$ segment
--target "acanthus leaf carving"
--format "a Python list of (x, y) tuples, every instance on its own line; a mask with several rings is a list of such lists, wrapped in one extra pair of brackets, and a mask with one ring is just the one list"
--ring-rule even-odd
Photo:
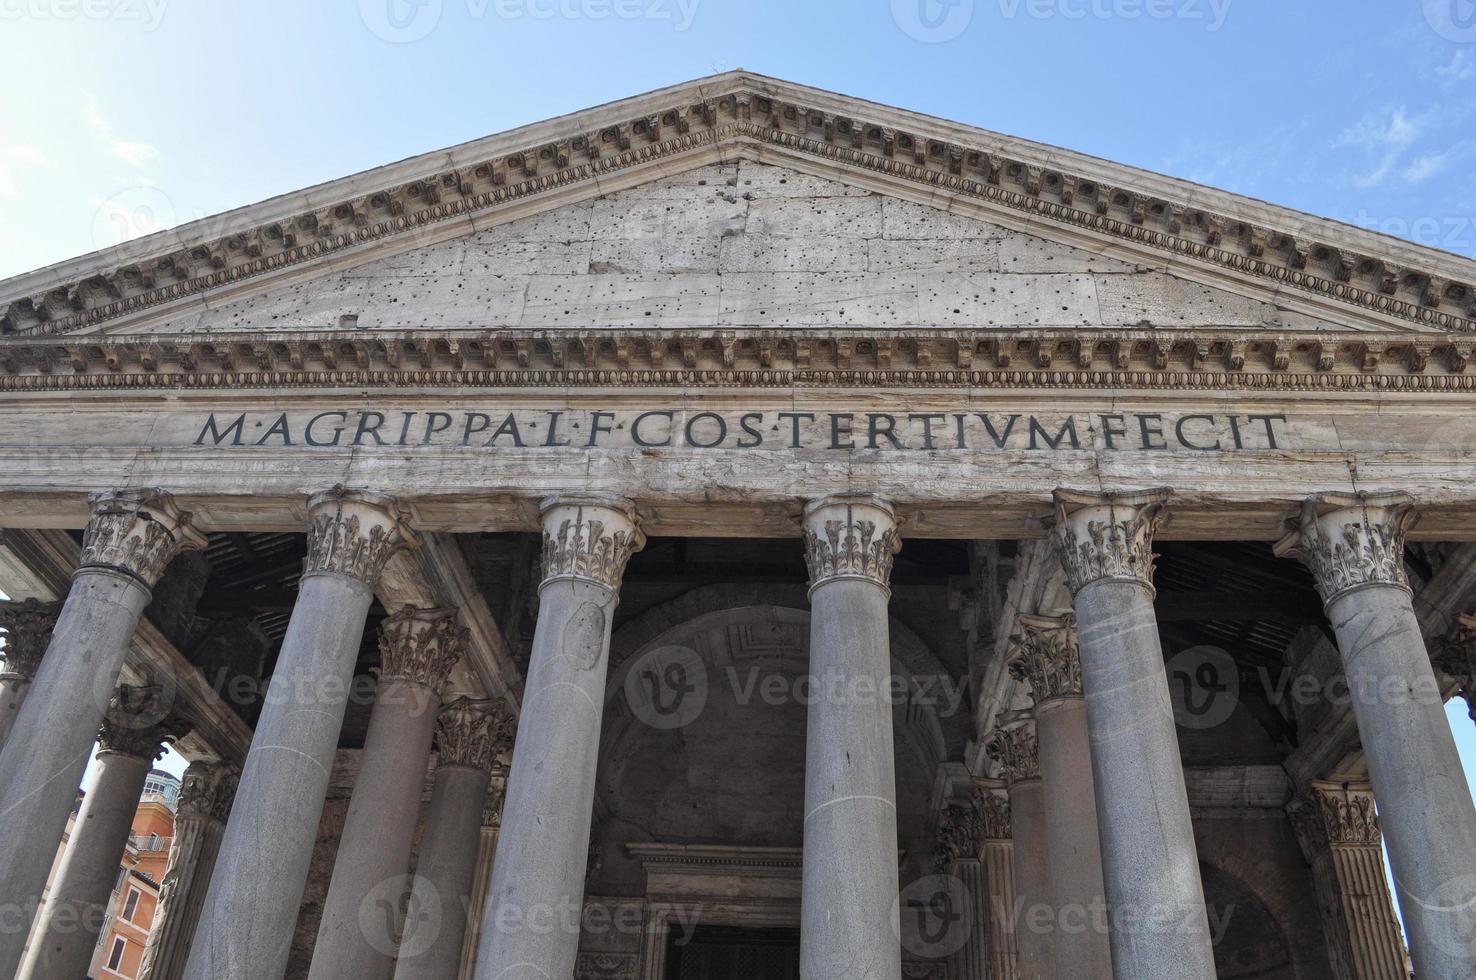
[(1007, 784), (1041, 778), (1037, 737), (1033, 722), (995, 729), (984, 743), (987, 756), (999, 764), (1002, 776)]
[(111, 699), (98, 733), (99, 750), (151, 761), (160, 757), (165, 746), (186, 734), (192, 726), (170, 713), (170, 705), (160, 686), (119, 685)]
[(454, 666), (464, 656), (470, 632), (461, 625), (458, 610), (446, 608), (423, 609), (412, 606), (406, 606), (382, 622), (380, 641), (381, 662), (378, 672), (380, 683), (392, 679), (404, 680), (438, 690)]
[(1086, 493), (1059, 489), (1054, 494), (1055, 517), (1052, 524), (1062, 566), (1073, 595), (1089, 584), (1101, 581), (1132, 582), (1151, 589), (1154, 564), (1152, 538), (1166, 516), (1164, 509), (1170, 491), (1160, 489), (1133, 493)]
[(806, 508), (804, 536), (805, 555), (812, 592), (826, 582), (838, 579), (867, 579), (887, 590), (895, 556), (901, 550), (901, 541), (890, 505), (875, 498), (839, 496), (814, 501)]
[(25, 681), (32, 680), (49, 645), (56, 622), (62, 607), (61, 603), (44, 603), (34, 597), (20, 601), (0, 602), (0, 628), (6, 629), (3, 672), (0, 676), (17, 677)]
[(471, 767), (490, 772), (500, 755), (511, 747), (517, 722), (505, 700), (475, 700), (462, 696), (448, 703), (437, 716), (437, 737), (438, 765), (458, 765)]
[(543, 547), (542, 556), (543, 584), (560, 579), (581, 580), (601, 585), (618, 595), (625, 566), (630, 557), (644, 546), (645, 540), (633, 507), (628, 501), (591, 495), (563, 495), (543, 501)]
[(1022, 632), (1011, 637), (1017, 657), (1007, 665), (1011, 677), (1028, 682), (1033, 700), (1037, 706), (1048, 701), (1082, 696), (1082, 683), (1075, 615), (1068, 609), (1054, 616), (1045, 616), (1022, 614), (1017, 618)]
[(1275, 545), (1276, 555), (1299, 557), (1311, 570), (1325, 605), (1349, 591), (1373, 585), (1393, 586), (1409, 591), (1403, 560), (1405, 538), (1416, 517), (1410, 497), (1404, 493), (1354, 494), (1328, 493), (1304, 499), (1296, 527)]
[(152, 588), (176, 555), (183, 551), (204, 549), (206, 538), (192, 526), (190, 514), (179, 509), (170, 495), (155, 487), (101, 492), (90, 496), (91, 516), (84, 532), (79, 568), (104, 568), (125, 572)]
[(343, 574), (360, 580), (371, 588), (375, 587), (390, 557), (403, 548), (415, 546), (417, 539), (404, 520), (395, 501), (387, 496), (337, 486), (310, 499), (307, 556), (304, 563), (304, 575), (327, 572)]

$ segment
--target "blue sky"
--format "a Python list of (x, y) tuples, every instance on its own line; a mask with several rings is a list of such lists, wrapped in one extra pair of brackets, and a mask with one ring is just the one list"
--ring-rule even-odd
[(64, 259), (152, 228), (195, 218), (510, 127), (713, 72), (741, 67), (1092, 153), (1476, 255), (1476, 0), (944, 0), (851, 0), (826, 4), (759, 0), (171, 0), (0, 0), (0, 53), (10, 81), (0, 92), (0, 277)]
[[(949, 0), (852, 0), (827, 4), (749, 0), (0, 0), (0, 57), (9, 80), (0, 90), (0, 277), (13, 275), (154, 230), (483, 135), (688, 79), (740, 67), (1098, 155), (1476, 256), (1476, 0)], [(1476, 726), (1453, 708), (1469, 773), (1476, 762)]]

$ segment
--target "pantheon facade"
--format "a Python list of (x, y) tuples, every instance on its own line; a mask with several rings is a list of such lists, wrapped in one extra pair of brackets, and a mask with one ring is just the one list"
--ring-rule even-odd
[[(1084, 155), (740, 71), (627, 99), (323, 184), (0, 282), (0, 622), (7, 631), (0, 705), (0, 976), (76, 980), (87, 968), (143, 779), (166, 743), (189, 760), (174, 845), (142, 974), (150, 980), (789, 980), (1314, 980), (1476, 977), (1476, 818), (1444, 704), (1476, 685), (1476, 264), (1459, 256)], [(52, 871), (85, 766), (96, 756), (80, 815)]]

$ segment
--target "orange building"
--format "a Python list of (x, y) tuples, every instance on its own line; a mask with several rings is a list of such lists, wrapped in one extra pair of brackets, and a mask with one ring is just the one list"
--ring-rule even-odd
[(180, 782), (176, 777), (157, 769), (148, 776), (132, 826), (132, 832), (120, 865), (118, 880), (110, 899), (108, 915), (88, 974), (89, 978), (137, 978), (154, 917), (174, 835), (174, 825)]

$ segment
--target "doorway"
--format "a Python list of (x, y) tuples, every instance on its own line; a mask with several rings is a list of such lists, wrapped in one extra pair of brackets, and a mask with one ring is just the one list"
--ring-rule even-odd
[(674, 929), (668, 942), (666, 980), (799, 980), (799, 930), (782, 928), (751, 928), (706, 926), (696, 928), (690, 934)]

